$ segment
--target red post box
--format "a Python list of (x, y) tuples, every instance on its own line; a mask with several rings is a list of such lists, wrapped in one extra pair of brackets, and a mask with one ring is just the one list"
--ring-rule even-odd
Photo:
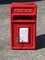
[(11, 25), (10, 24), (11, 30), (10, 28), (11, 34), (11, 39), (10, 40), (11, 44), (10, 45), (12, 49), (35, 49), (36, 47), (36, 4), (34, 3), (12, 3), (10, 7), (10, 19), (11, 17), (10, 21)]

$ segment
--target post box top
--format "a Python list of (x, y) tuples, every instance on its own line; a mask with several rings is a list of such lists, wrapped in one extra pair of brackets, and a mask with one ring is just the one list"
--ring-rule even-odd
[(11, 14), (18, 15), (28, 15), (32, 16), (36, 15), (36, 3), (32, 3), (34, 2), (30, 3), (12, 3), (10, 6), (11, 10)]
[(11, 5), (11, 7), (36, 7), (36, 3), (30, 2), (32, 3), (26, 2), (28, 3), (22, 2), (24, 3), (14, 3), (14, 1)]

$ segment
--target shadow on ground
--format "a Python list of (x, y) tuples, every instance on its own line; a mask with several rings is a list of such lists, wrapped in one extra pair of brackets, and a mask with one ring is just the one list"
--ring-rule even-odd
[(9, 4), (13, 2), (32, 2), (39, 1), (43, 1), (41, 0), (1, 0), (0, 3), (1, 4)]
[(36, 38), (37, 42), (36, 40), (37, 45), (37, 49), (45, 48), (45, 33), (44, 35), (40, 35), (36, 37)]

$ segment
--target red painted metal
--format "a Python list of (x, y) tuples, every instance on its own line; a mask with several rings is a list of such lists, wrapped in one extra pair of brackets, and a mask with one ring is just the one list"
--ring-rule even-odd
[[(11, 31), (10, 36), (11, 36), (10, 39), (10, 47), (13, 49), (35, 49), (36, 47), (36, 4), (34, 3), (12, 3), (10, 6), (10, 33)], [(19, 29), (22, 28), (28, 28), (28, 42), (27, 43), (25, 42), (19, 42)], [(26, 19), (26, 17), (27, 17), (27, 18)]]

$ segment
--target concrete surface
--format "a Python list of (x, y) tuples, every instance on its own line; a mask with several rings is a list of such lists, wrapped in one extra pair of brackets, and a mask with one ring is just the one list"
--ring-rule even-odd
[(45, 60), (45, 1), (39, 1), (35, 2), (37, 3), (37, 40), (36, 38), (37, 42), (36, 44), (38, 49), (36, 50), (11, 50), (10, 47), (10, 28), (9, 23), (10, 25), (10, 20), (9, 7), (10, 4), (6, 4), (0, 5), (0, 60)]

